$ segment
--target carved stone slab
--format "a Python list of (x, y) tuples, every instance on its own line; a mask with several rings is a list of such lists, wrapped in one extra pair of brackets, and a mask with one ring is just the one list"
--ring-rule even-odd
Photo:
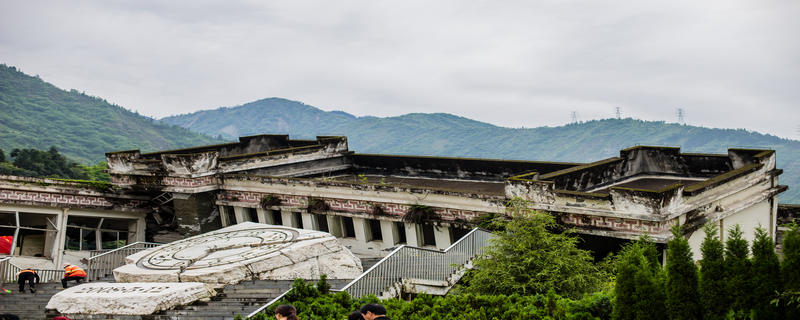
[(170, 309), (176, 306), (188, 304), (200, 299), (210, 298), (215, 292), (203, 283), (190, 282), (176, 283), (108, 283), (96, 282), (78, 285), (59, 292), (52, 297), (45, 308), (50, 309), (55, 309), (64, 314), (101, 314), (124, 315), (148, 315), (163, 310)]
[(212, 284), (234, 284), (244, 280), (257, 279), (289, 280), (297, 278), (310, 279), (318, 279), (322, 273), (333, 279), (352, 279), (363, 273), (360, 261), (333, 236), (329, 233), (249, 222), (245, 222), (208, 233), (180, 240), (126, 257), (127, 264), (114, 270), (115, 280), (119, 282), (200, 282)]

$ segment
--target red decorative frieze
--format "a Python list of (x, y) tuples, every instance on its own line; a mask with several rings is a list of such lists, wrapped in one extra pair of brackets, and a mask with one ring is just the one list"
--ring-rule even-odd
[(656, 234), (666, 232), (670, 229), (670, 222), (649, 221), (609, 217), (593, 216), (573, 214), (562, 214), (561, 221), (566, 224), (578, 227), (583, 227), (630, 232), (640, 232)]
[(195, 178), (173, 177), (163, 177), (162, 184), (166, 186), (177, 187), (183, 187), (190, 188), (214, 185), (216, 182), (214, 176), (206, 176), (202, 177)]
[(115, 204), (120, 206), (133, 208), (141, 206), (145, 203), (139, 200), (111, 201), (104, 197), (80, 195), (64, 194), (41, 192), (10, 190), (0, 190), (0, 201), (39, 203), (54, 205), (69, 205), (80, 206), (103, 207), (113, 207)]
[[(382, 202), (375, 202), (351, 199), (321, 198), (327, 205), (330, 211), (344, 212), (362, 214), (373, 214), (374, 210), (374, 206), (379, 206), (382, 210), (382, 215), (402, 217), (410, 210), (410, 205)], [(236, 202), (247, 202), (255, 204), (260, 204), (261, 199), (269, 194), (256, 192), (226, 190), (219, 194), (220, 200)], [(439, 218), (444, 221), (453, 221), (457, 220), (468, 221), (482, 214), (482, 212), (447, 208), (434, 207), (433, 209)], [(302, 196), (279, 194), (271, 194), (274, 197), (281, 198), (281, 205), (301, 208), (305, 208), (308, 204), (308, 197)]]

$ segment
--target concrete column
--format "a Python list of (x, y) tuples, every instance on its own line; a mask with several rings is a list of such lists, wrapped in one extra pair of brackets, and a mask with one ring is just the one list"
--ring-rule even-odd
[(417, 224), (409, 222), (404, 223), (406, 234), (407, 245), (412, 246), (421, 247), (422, 245), (419, 228), (418, 229)]
[(343, 227), (341, 222), (341, 218), (340, 216), (330, 215), (326, 215), (329, 231), (331, 234), (338, 238), (343, 236), (344, 232), (343, 231)]
[(393, 246), (397, 243), (398, 239), (398, 235), (395, 230), (393, 221), (380, 220), (380, 224), (382, 237), (382, 241), (385, 247), (389, 247)]
[(302, 220), (303, 224), (303, 229), (313, 230), (317, 230), (317, 225), (315, 220), (313, 214), (309, 213), (301, 213)]
[(141, 242), (146, 241), (146, 222), (145, 217), (140, 217), (137, 222), (136, 225), (136, 232), (135, 237), (136, 237), (135, 241), (137, 241)]
[(66, 239), (66, 231), (68, 212), (69, 208), (62, 208), (62, 212), (58, 216), (56, 222), (57, 228), (56, 243), (53, 249), (52, 255), (54, 263), (57, 267), (61, 266), (62, 259), (64, 251)]
[(292, 224), (293, 219), (291, 211), (286, 211), (282, 210), (281, 212), (281, 216), (282, 224), (285, 226), (290, 227), (294, 227)]
[(434, 231), (436, 246), (439, 249), (445, 249), (451, 245), (450, 233), (448, 227), (440, 226), (438, 228), (434, 228)]
[(356, 240), (363, 243), (367, 243), (368, 239), (368, 234), (369, 230), (367, 226), (366, 227), (366, 223), (365, 219), (353, 217), (353, 221), (355, 233)]
[(245, 208), (243, 207), (234, 207), (235, 216), (237, 221), (233, 224), (237, 224), (242, 222), (249, 221), (249, 218)]
[(274, 224), (271, 213), (270, 211), (260, 208), (256, 208), (257, 212), (258, 220), (257, 222), (267, 224)]

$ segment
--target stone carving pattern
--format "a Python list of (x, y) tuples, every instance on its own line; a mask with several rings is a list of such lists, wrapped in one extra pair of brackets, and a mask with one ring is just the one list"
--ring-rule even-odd
[(267, 255), (290, 245), (298, 236), (297, 231), (285, 228), (270, 227), (222, 232), (215, 232), (174, 242), (159, 248), (138, 261), (137, 265), (143, 268), (150, 269), (173, 270), (182, 268), (191, 269), (205, 268), (234, 263), (252, 259)]

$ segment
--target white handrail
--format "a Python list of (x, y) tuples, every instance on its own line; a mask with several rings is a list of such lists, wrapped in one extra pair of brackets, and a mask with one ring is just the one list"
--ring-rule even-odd
[[(464, 265), (477, 255), (481, 253), (485, 247), (489, 245), (489, 239), (493, 235), (489, 231), (479, 228), (475, 228), (446, 249), (442, 251), (404, 245), (400, 246), (356, 278), (340, 289), (334, 289), (330, 291), (345, 291), (355, 298), (370, 294), (379, 294), (396, 283), (408, 278), (415, 278), (437, 280), (446, 280), (457, 271), (459, 267)], [(268, 307), (281, 299), (293, 289), (289, 289), (256, 310), (248, 314), (247, 318), (251, 318)]]

